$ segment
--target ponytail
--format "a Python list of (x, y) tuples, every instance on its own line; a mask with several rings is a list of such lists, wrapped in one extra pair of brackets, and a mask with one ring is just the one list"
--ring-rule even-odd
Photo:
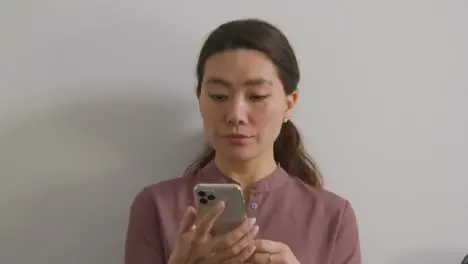
[[(274, 160), (286, 171), (291, 175), (298, 178), (306, 184), (319, 188), (323, 188), (323, 180), (313, 159), (309, 156), (304, 147), (300, 133), (294, 124), (289, 120), (283, 124), (280, 133), (274, 144)], [(204, 167), (215, 158), (215, 150), (209, 145), (207, 145), (201, 155), (186, 169), (186, 173), (195, 173)]]
[(288, 120), (283, 124), (279, 135), (274, 144), (274, 157), (276, 162), (291, 175), (298, 178), (307, 184), (315, 187), (322, 188), (323, 186), (323, 179), (318, 170), (317, 166), (304, 147), (300, 133), (292, 121)]
[(185, 173), (186, 174), (194, 174), (196, 173), (203, 168), (213, 160), (214, 160), (215, 154), (215, 150), (212, 148), (210, 144), (207, 144), (207, 145), (201, 154), (186, 168)]

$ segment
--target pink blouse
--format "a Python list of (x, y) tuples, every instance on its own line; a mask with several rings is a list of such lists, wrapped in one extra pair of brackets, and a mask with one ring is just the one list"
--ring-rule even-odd
[[(330, 192), (312, 187), (304, 183), (297, 178), (290, 175), (279, 165), (274, 172), (256, 183), (251, 191), (247, 212), (248, 216), (256, 218), (256, 223), (259, 227), (257, 238), (281, 242), (288, 245), (299, 261), (304, 264), (361, 264), (360, 246), (357, 223), (355, 214), (349, 202)], [(132, 205), (127, 233), (125, 253), (125, 264), (166, 264), (173, 249), (179, 224), (188, 206), (194, 204), (192, 189), (196, 183), (210, 183), (233, 182), (231, 179), (221, 173), (212, 161), (204, 168), (195, 174), (161, 182), (145, 188), (137, 195)]]

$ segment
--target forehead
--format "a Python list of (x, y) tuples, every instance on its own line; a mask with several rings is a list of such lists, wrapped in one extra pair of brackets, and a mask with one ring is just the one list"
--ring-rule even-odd
[(277, 72), (274, 64), (266, 55), (259, 51), (240, 49), (241, 50), (224, 51), (213, 55), (206, 61), (205, 66), (204, 79), (213, 78), (224, 78), (234, 82), (241, 81), (248, 79), (262, 78), (272, 80), (277, 79)]

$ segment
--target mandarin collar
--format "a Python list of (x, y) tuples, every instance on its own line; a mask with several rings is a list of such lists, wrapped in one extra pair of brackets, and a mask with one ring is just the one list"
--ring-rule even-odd
[[(256, 191), (267, 191), (276, 188), (280, 187), (286, 183), (290, 177), (288, 173), (278, 164), (275, 170), (267, 176), (254, 183), (252, 189)], [(213, 160), (212, 160), (203, 168), (199, 171), (200, 177), (200, 181), (208, 183), (232, 183), (239, 184), (239, 183), (225, 175), (225, 174), (221, 172)]]

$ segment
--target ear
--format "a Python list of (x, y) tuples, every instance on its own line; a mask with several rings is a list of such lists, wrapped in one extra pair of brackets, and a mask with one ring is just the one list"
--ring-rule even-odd
[(198, 109), (199, 111), (202, 116), (203, 116), (202, 111), (202, 100), (201, 89), (196, 88), (195, 91), (196, 97), (197, 95)]
[(286, 108), (285, 115), (284, 119), (290, 119), (292, 116), (292, 112), (298, 98), (298, 93), (299, 92), (295, 91), (289, 95), (286, 96)]
[(199, 102), (200, 98), (201, 90), (197, 88), (195, 89), (195, 93)]

